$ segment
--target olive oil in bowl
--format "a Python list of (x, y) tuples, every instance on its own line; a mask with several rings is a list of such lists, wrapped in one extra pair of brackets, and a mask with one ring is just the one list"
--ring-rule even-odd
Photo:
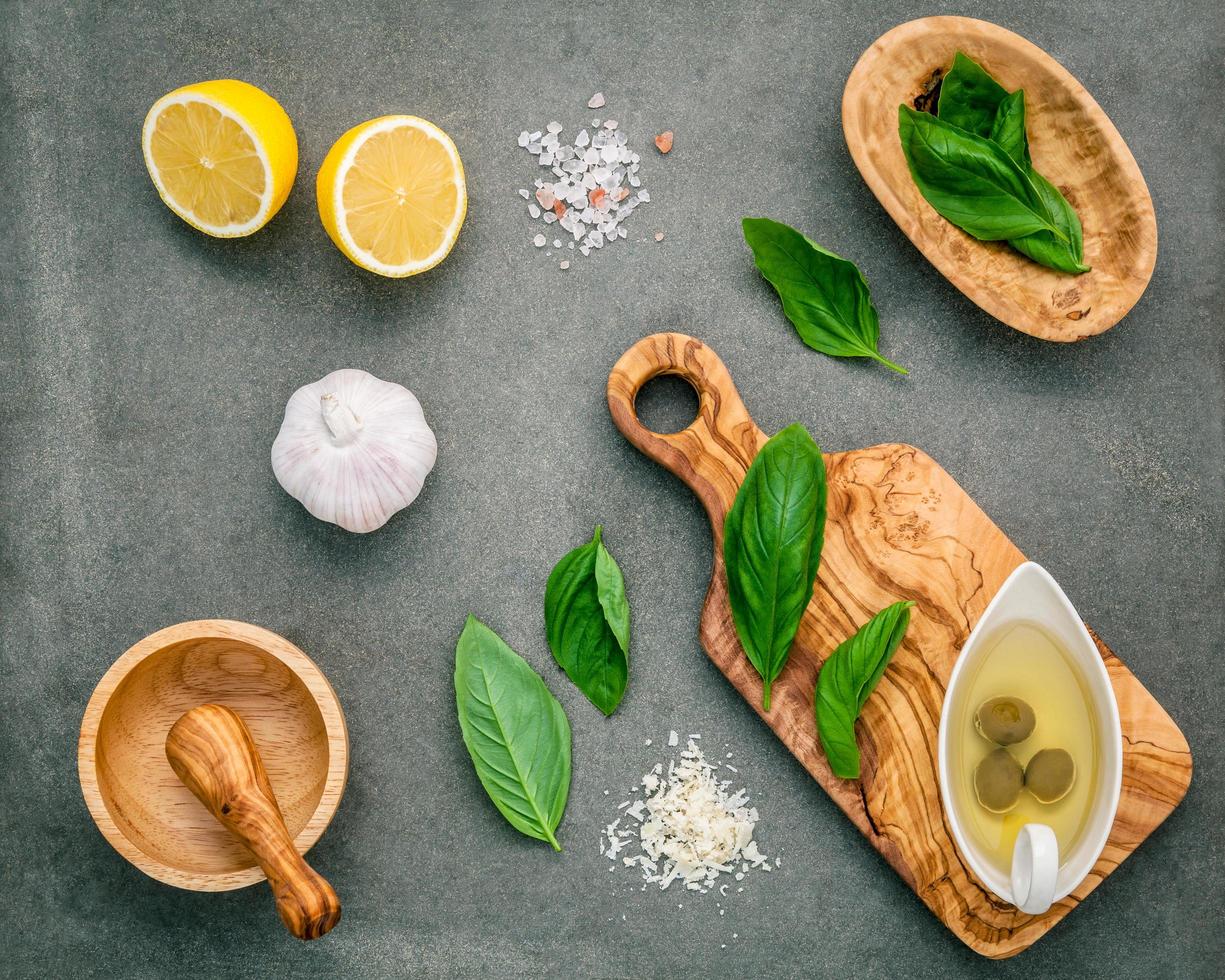
[(1074, 890), (1089, 875), (1106, 845), (1118, 809), (1122, 783), (1123, 739), (1115, 693), (1100, 651), (1058, 583), (1037, 563), (1024, 562), (1005, 580), (970, 633), (950, 674), (941, 715), (938, 743), (939, 785), (947, 826), (964, 866), (991, 892), (1028, 914), (1040, 914)]
[[(949, 752), (952, 802), (975, 849), (1001, 876), (1009, 876), (1016, 836), (1026, 823), (1046, 824), (1054, 831), (1062, 857), (1073, 854), (1090, 817), (1096, 783), (1099, 749), (1092, 702), (1075, 664), (1049, 634), (1035, 623), (1012, 622), (983, 638), (982, 652), (966, 677), (956, 705), (951, 706)], [(1024, 739), (1006, 747), (1022, 768), (1042, 749), (1063, 749), (1071, 755), (1076, 770), (1070, 791), (1055, 803), (1041, 803), (1030, 791), (1022, 789), (1015, 805), (1005, 813), (993, 813), (980, 804), (974, 785), (974, 773), (980, 762), (1000, 746), (980, 734), (974, 718), (979, 706), (998, 696), (1019, 699), (1033, 709), (1033, 731)]]

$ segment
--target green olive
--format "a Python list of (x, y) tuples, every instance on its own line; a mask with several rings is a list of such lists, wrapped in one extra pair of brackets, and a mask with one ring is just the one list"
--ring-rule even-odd
[(1025, 786), (1038, 801), (1045, 804), (1055, 803), (1067, 795), (1075, 781), (1076, 769), (1074, 761), (1069, 753), (1062, 749), (1042, 749), (1030, 759), (1025, 771)]
[(1025, 740), (1033, 732), (1035, 725), (1035, 716), (1033, 710), (1025, 701), (1014, 697), (994, 697), (984, 702), (978, 709), (975, 715), (975, 727), (981, 736), (999, 745), (1011, 745)]
[(974, 773), (974, 785), (979, 804), (992, 813), (1006, 813), (1016, 805), (1024, 784), (1024, 772), (1021, 766), (1006, 749), (1001, 747), (993, 750), (977, 766)]

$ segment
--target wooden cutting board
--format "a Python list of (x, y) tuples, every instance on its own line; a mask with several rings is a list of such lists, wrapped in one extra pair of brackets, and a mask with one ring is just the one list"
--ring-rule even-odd
[[(985, 890), (960, 859), (943, 814), (936, 773), (938, 726), (946, 683), (962, 645), (996, 591), (1025, 557), (937, 463), (916, 447), (893, 444), (825, 455), (828, 483), (827, 520), (818, 580), (786, 666), (773, 688), (771, 712), (761, 712), (761, 682), (739, 645), (728, 604), (722, 553), (724, 519), (750, 463), (767, 436), (753, 422), (721, 360), (693, 337), (673, 333), (648, 336), (629, 349), (611, 370), (607, 400), (617, 427), (637, 448), (683, 480), (701, 498), (713, 526), (715, 564), (701, 619), (700, 638), (711, 659), (921, 900), (969, 947), (990, 958), (1019, 954), (1070, 912), (1170, 814), (1187, 792), (1193, 768), (1189, 748), (1179, 728), (1122, 662), (1095, 635), (1117, 696), (1124, 737), (1123, 788), (1118, 814), (1103, 856), (1075, 892), (1041, 916), (1025, 915)], [(818, 742), (812, 702), (818, 668), (835, 647), (884, 606), (899, 600), (916, 601), (907, 636), (861, 716), (856, 730), (862, 755), (862, 779), (842, 781), (832, 775)], [(650, 432), (637, 421), (634, 400), (643, 383), (660, 374), (680, 375), (699, 395), (698, 415), (687, 429), (667, 435)]]

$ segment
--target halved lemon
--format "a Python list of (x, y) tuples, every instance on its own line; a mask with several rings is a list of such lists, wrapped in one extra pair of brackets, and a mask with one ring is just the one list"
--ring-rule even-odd
[(441, 262), (453, 248), (467, 210), (465, 174), (453, 140), (437, 126), (412, 115), (389, 115), (365, 122), (345, 132), (328, 153), (317, 176), (316, 187), (320, 217), (327, 232), (342, 253), (361, 268), (388, 277), (406, 277), (426, 271)]
[(298, 156), (297, 138), (287, 113), (273, 98), (255, 86), (236, 80), (215, 80), (184, 86), (158, 99), (145, 118), (142, 138), (144, 159), (157, 190), (168, 207), (194, 227), (215, 237), (238, 237), (251, 234), (267, 223), (285, 202), (296, 175)]

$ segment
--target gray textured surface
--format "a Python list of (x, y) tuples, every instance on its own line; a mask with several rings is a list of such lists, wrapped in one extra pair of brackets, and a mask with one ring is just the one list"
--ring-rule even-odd
[[(2, 4), (3, 341), (3, 644), (0, 654), (0, 910), (8, 934), (0, 975), (287, 975), (528, 977), (1208, 975), (1225, 950), (1222, 934), (1222, 536), (1221, 153), (1222, 19), (1215, 2), (964, 3), (960, 11), (1012, 27), (1061, 59), (1111, 114), (1147, 176), (1161, 225), (1161, 252), (1149, 292), (1120, 327), (1076, 347), (1045, 345), (993, 322), (939, 277), (895, 228), (852, 167), (838, 126), (841, 87), (857, 55), (885, 29), (938, 6), (861, 2), (562, 4), (143, 3), (104, 5)], [(869, 848), (699, 651), (695, 629), (710, 563), (709, 529), (689, 491), (630, 447), (611, 426), (602, 397), (607, 370), (626, 345), (659, 327), (694, 331), (723, 355), (763, 429), (802, 420), (828, 449), (911, 440), (939, 459), (1025, 551), (1051, 568), (1087, 618), (1183, 726), (1196, 755), (1196, 779), (1182, 808), (1082, 908), (1021, 959), (992, 966), (959, 945)], [(346, 901), (344, 923), (324, 941), (303, 947), (283, 935), (262, 888), (211, 896), (162, 887), (121, 860), (94, 829), (77, 790), (74, 753), (79, 716), (97, 678), (129, 644), (165, 624), (209, 615), (260, 622), (301, 644), (328, 673), (345, 706), (354, 749), (348, 795), (313, 857)], [(356, 537), (314, 521), (273, 482), (267, 452), (293, 388), (344, 365), (364, 368), (413, 388), (440, 436), (440, 461), (418, 503), (374, 536)], [(384, 282), (353, 269), (328, 242), (314, 212), (313, 175), (330, 142), (353, 123), (389, 111), (419, 112), (452, 133), (468, 169), (471, 214), (450, 260), (413, 282)], [(194, 232), (161, 206), (139, 160), (138, 125), (152, 100), (178, 84), (218, 76), (246, 78), (275, 94), (295, 121), (302, 149), (298, 183), (283, 213), (251, 240), (217, 243)], [(640, 889), (597, 854), (597, 830), (671, 727), (731, 746), (762, 814), (760, 841), (785, 863), (725, 903)], [(453, 643), (468, 610), (479, 613), (545, 674), (573, 719), (576, 767), (560, 856), (510, 831), (484, 797), (460, 743), (450, 691)], [(636, 238), (662, 227), (667, 240), (621, 246), (561, 273), (533, 248), (517, 189), (531, 174), (514, 134), (554, 118), (577, 124), (594, 89), (636, 138), (672, 127), (677, 150), (646, 170), (656, 200), (629, 225)], [(737, 229), (745, 212), (786, 219), (863, 266), (883, 318), (883, 352), (912, 368), (907, 380), (866, 364), (834, 361), (800, 346), (752, 266)], [(615, 718), (603, 721), (552, 666), (542, 637), (541, 594), (550, 565), (599, 521), (627, 573), (636, 629), (630, 692)]]

